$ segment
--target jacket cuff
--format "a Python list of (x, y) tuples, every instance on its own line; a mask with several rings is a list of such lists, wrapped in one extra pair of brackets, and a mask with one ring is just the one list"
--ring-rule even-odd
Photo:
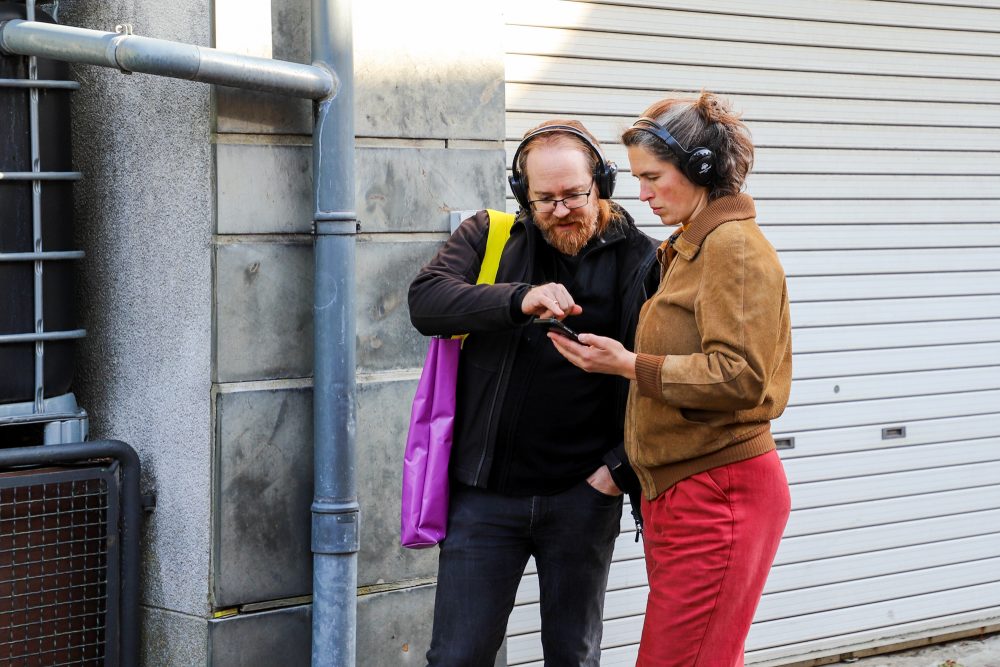
[(526, 293), (531, 289), (531, 285), (519, 285), (513, 292), (511, 296), (510, 313), (510, 317), (512, 322), (517, 325), (527, 324), (533, 316), (523, 314), (521, 307)]
[(641, 395), (654, 398), (660, 397), (662, 393), (660, 378), (661, 367), (665, 360), (665, 356), (654, 355), (639, 353), (636, 358), (635, 367), (638, 388)]
[(640, 489), (640, 484), (637, 475), (629, 463), (625, 451), (624, 443), (620, 443), (618, 446), (607, 452), (601, 459), (608, 468), (614, 482), (623, 493), (631, 495)]

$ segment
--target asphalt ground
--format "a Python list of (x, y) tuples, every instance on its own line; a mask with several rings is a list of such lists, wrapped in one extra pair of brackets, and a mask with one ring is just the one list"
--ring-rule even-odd
[(902, 652), (864, 658), (833, 664), (854, 667), (1000, 667), (1000, 633), (980, 638), (959, 640), (943, 644), (908, 650)]

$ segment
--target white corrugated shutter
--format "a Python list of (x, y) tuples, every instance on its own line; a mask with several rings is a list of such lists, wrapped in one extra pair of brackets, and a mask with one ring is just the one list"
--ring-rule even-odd
[[(650, 233), (663, 239), (666, 231), (639, 200), (618, 135), (645, 107), (668, 91), (713, 90), (734, 100), (754, 133), (758, 159), (748, 187), (758, 204), (758, 219), (786, 267), (793, 306), (795, 363), (792, 402), (774, 430), (795, 447), (781, 451), (792, 486), (793, 513), (747, 644), (747, 662), (775, 664), (964, 627), (1000, 623), (1000, 1), (883, 2), (866, 0), (820, 2), (722, 0), (581, 2), (532, 0), (506, 3), (506, 73), (508, 164), (522, 132), (549, 117), (579, 117), (599, 137), (621, 169), (616, 197)], [(606, 608), (603, 665), (633, 665), (645, 601), (645, 566), (626, 513), (610, 579)], [(541, 665), (536, 583), (530, 565), (508, 628), (508, 664)]]

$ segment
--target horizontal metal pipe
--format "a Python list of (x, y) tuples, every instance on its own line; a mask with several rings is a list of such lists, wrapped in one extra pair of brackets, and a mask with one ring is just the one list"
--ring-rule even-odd
[(36, 180), (55, 181), (73, 181), (82, 179), (82, 172), (0, 172), (0, 180), (17, 181), (32, 181)]
[(27, 88), (50, 89), (63, 89), (76, 90), (80, 88), (80, 84), (76, 81), (60, 80), (20, 79), (0, 79), (0, 88)]
[(69, 260), (82, 259), (85, 255), (84, 251), (43, 251), (41, 252), (15, 253), (0, 253), (0, 263), (5, 262), (16, 262), (33, 261), (37, 260), (46, 261)]
[(130, 72), (138, 72), (313, 99), (323, 99), (335, 93), (335, 79), (326, 68), (264, 58), (229, 53), (209, 48), (152, 38), (91, 30), (82, 28), (14, 19), (0, 24), (0, 51), (11, 53), (115, 68)]
[(52, 332), (16, 334), (8, 334), (0, 335), (0, 344), (11, 344), (26, 343), (42, 341), (65, 340), (83, 338), (87, 335), (84, 329), (77, 330), (72, 330)]

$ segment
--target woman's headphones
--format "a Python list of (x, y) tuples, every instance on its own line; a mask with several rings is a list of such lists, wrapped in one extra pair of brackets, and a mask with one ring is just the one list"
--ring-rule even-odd
[(548, 125), (532, 131), (522, 139), (515, 152), (512, 165), (512, 174), (508, 180), (515, 198), (522, 208), (528, 209), (530, 205), (526, 181), (518, 166), (520, 154), (525, 146), (536, 137), (542, 134), (556, 132), (564, 132), (581, 138), (596, 156), (598, 160), (593, 176), (601, 199), (608, 199), (612, 197), (615, 186), (617, 171), (617, 165), (613, 162), (606, 161), (602, 153), (595, 143), (584, 133), (576, 128), (566, 125)]
[(682, 146), (670, 133), (666, 128), (651, 118), (645, 116), (636, 120), (632, 127), (636, 129), (650, 133), (662, 140), (679, 159), (682, 171), (689, 180), (700, 186), (707, 186), (711, 184), (715, 176), (715, 157), (713, 151), (705, 147), (697, 147), (689, 151)]

